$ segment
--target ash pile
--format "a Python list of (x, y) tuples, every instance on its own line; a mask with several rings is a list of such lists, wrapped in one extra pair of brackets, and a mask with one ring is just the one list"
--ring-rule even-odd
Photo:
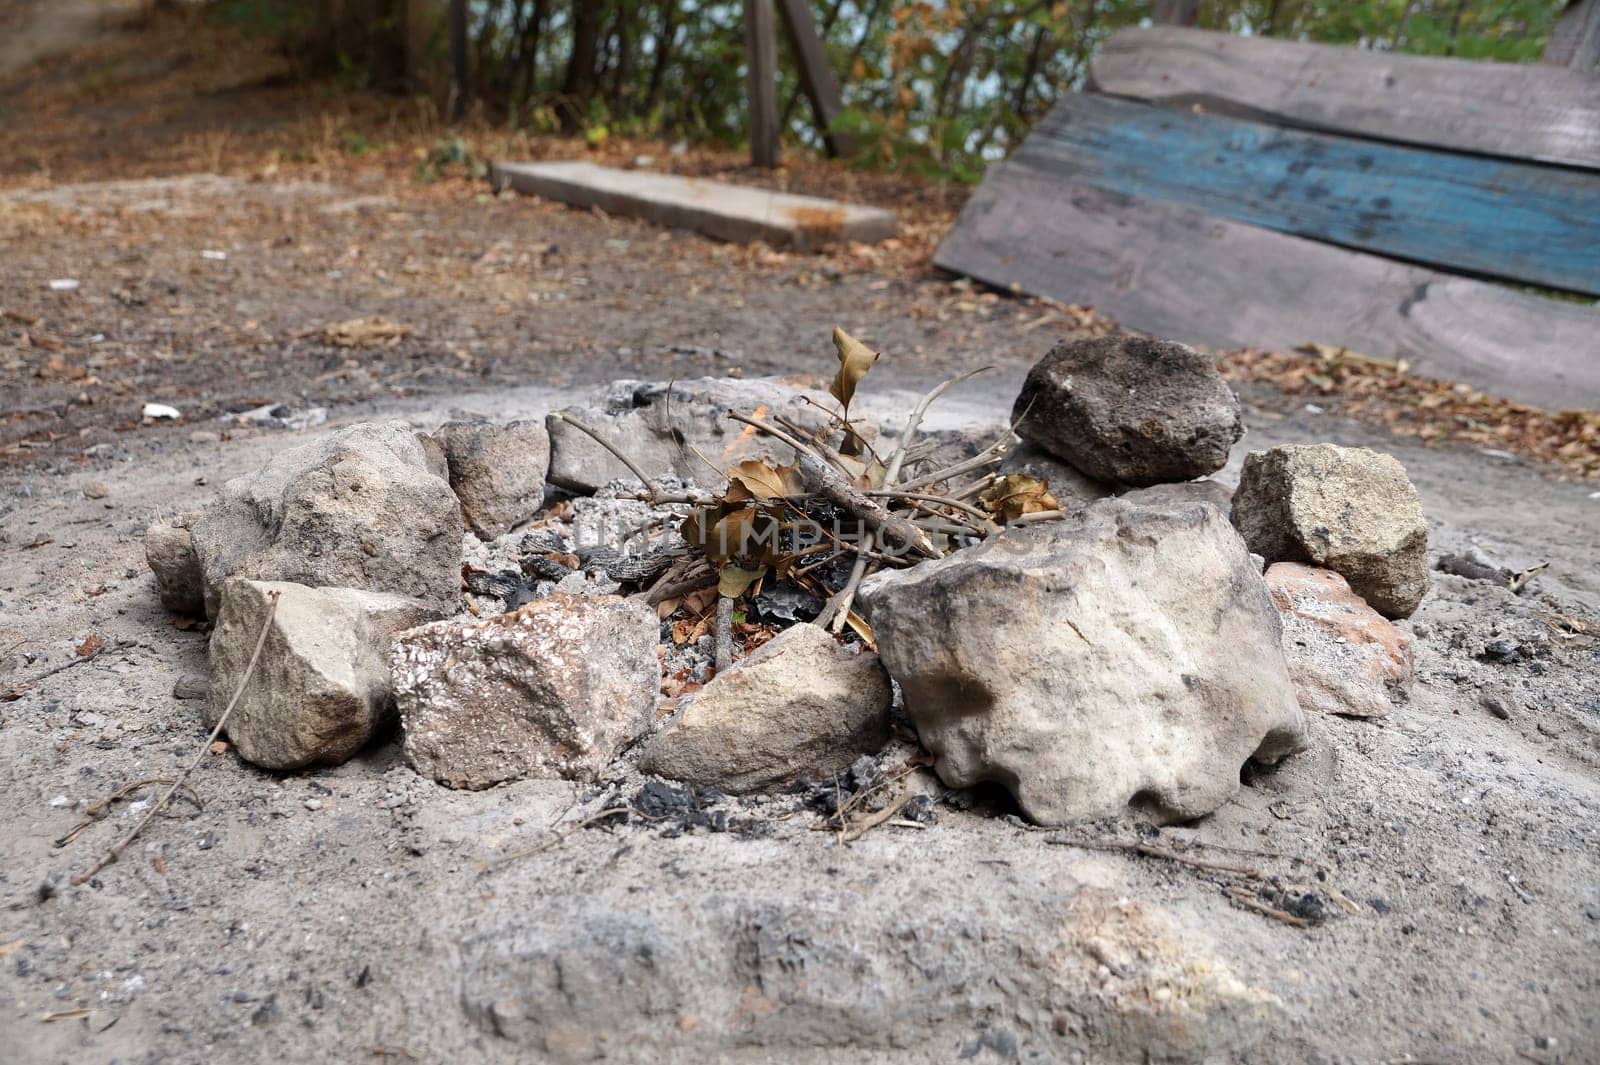
[(340, 763), (398, 730), (406, 763), (443, 787), (476, 790), (531, 777), (587, 782), (602, 811), (659, 820), (675, 810), (716, 831), (731, 821), (704, 811), (727, 796), (792, 796), (848, 837), (881, 825), (928, 826), (937, 806), (980, 784), (1000, 785), (1028, 820), (1054, 827), (1131, 813), (1159, 824), (1199, 819), (1235, 796), (1245, 765), (1270, 766), (1307, 748), (1306, 713), (1380, 717), (1404, 705), (1414, 672), (1410, 637), (1390, 622), (1413, 612), (1428, 589), (1427, 532), (1415, 489), (1392, 456), (1329, 444), (1282, 446), (1248, 454), (1235, 492), (1212, 480), (1244, 433), (1239, 401), (1205, 353), (1127, 332), (1059, 344), (1033, 367), (1003, 429), (993, 440), (919, 431), (926, 412), (971, 374), (935, 388), (897, 425), (872, 425), (852, 409), (879, 355), (836, 329), (837, 371), (828, 394), (767, 381), (614, 382), (583, 406), (515, 422), (454, 421), (426, 434), (403, 422), (364, 423), (329, 433), (227, 483), (205, 510), (148, 531), (146, 552), (165, 606), (211, 622), (207, 715), (245, 760), (274, 771)]

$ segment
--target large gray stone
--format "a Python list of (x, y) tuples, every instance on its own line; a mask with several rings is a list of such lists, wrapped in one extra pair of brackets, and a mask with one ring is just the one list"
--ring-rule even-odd
[(466, 524), (483, 541), (494, 539), (537, 514), (543, 500), (550, 453), (549, 437), (542, 422), (518, 421), (502, 424), (480, 421), (452, 421), (442, 426), (433, 436), (443, 450), (447, 464), (449, 482), (460, 503)]
[(1391, 456), (1365, 449), (1321, 444), (1280, 446), (1247, 455), (1233, 500), (1232, 517), (1250, 549), (1270, 562), (1302, 562), (1338, 572), (1372, 606), (1387, 617), (1407, 617), (1415, 610), (1428, 590), (1427, 529), (1418, 496), (1402, 465)]
[(459, 506), (447, 483), (430, 472), (422, 443), (404, 422), (357, 424), (277, 455), (260, 470), (231, 479), (193, 525), (194, 544), (203, 570), (207, 615), (217, 613), (222, 583), (232, 577), (389, 592), (425, 600), (447, 612), (455, 608), (459, 592), (463, 524)]
[(1280, 625), (1265, 585), (1238, 536), (1215, 506), (1191, 503), (1155, 507), (1105, 499), (1055, 522), (1017, 529), (944, 559), (872, 578), (861, 591), (885, 666), (902, 688), (906, 709), (946, 784), (963, 787), (993, 780), (1010, 789), (1029, 818), (1049, 825), (1113, 815), (1133, 806), (1164, 822), (1206, 815), (1237, 793), (1241, 765), (1250, 759), (1271, 763), (1303, 746), (1304, 724), (1280, 646)]
[(1204, 502), (1217, 506), (1225, 515), (1231, 510), (1232, 490), (1217, 481), (1207, 478), (1197, 480), (1163, 484), (1126, 491), (1119, 498), (1142, 505), (1159, 505), (1189, 502)]
[(1063, 458), (1095, 481), (1143, 486), (1203, 477), (1225, 466), (1230, 448), (1243, 434), (1240, 404), (1209, 356), (1179, 343), (1122, 333), (1059, 343), (1030, 370), (1012, 411), (1019, 436)]
[(173, 613), (201, 617), (205, 612), (205, 590), (204, 577), (190, 528), (183, 524), (156, 523), (147, 529), (144, 543), (146, 560), (155, 577), (158, 595), (164, 607)]
[(642, 767), (661, 776), (710, 785), (731, 793), (743, 793), (779, 785), (807, 770), (830, 774), (843, 770), (862, 753), (876, 753), (888, 739), (892, 691), (877, 654), (840, 645), (828, 632), (812, 624), (797, 624), (784, 631), (690, 697), (646, 750)]
[(298, 584), (234, 579), (225, 584), (209, 650), (211, 673), (206, 706), (206, 725), (213, 728), (238, 688), (269, 611), (272, 592), (280, 596), (260, 659), (226, 724), (226, 735), (244, 759), (265, 768), (284, 770), (315, 764), (338, 764), (350, 758), (394, 720), (392, 686), (387, 661), (390, 642), (397, 633), (437, 617), (438, 611), (426, 603), (396, 595), (343, 588), (309, 588)]
[(450, 619), (403, 633), (394, 645), (391, 664), (404, 735), (404, 757), (419, 772), (453, 788), (477, 789), (528, 777), (592, 780), (622, 746), (637, 739), (651, 724), (659, 688), (658, 624), (654, 611), (643, 603), (614, 596), (577, 596), (561, 593), (535, 601), (511, 613), (482, 619)]
[[(628, 454), (646, 475), (656, 477), (671, 475), (702, 482), (745, 459), (766, 458), (794, 461), (788, 448), (727, 417), (728, 412), (781, 414), (810, 429), (824, 426), (836, 404), (828, 394), (793, 388), (773, 379), (702, 378), (670, 383), (654, 382), (618, 381), (601, 388), (586, 404), (569, 411)], [(597, 442), (554, 414), (547, 419), (551, 450), (549, 481), (573, 491), (589, 494), (613, 480), (635, 478), (625, 465)]]

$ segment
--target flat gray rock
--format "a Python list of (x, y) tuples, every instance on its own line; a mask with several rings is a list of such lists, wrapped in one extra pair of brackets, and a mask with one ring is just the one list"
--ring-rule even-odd
[(1157, 505), (1169, 503), (1206, 502), (1218, 507), (1225, 513), (1230, 512), (1233, 493), (1227, 486), (1209, 478), (1202, 478), (1197, 480), (1156, 485), (1124, 492), (1119, 498), (1144, 505)]
[[(568, 411), (626, 453), (648, 477), (674, 476), (703, 483), (745, 459), (766, 458), (792, 463), (791, 449), (727, 417), (729, 412), (780, 414), (810, 429), (825, 426), (837, 403), (827, 394), (792, 387), (772, 379), (707, 378), (670, 382), (617, 381), (601, 387), (583, 404)], [(628, 467), (588, 435), (553, 413), (546, 421), (551, 443), (550, 482), (586, 495), (615, 480), (637, 480)]]
[(1065, 507), (1086, 504), (1113, 494), (1114, 487), (1102, 484), (1085, 475), (1065, 460), (1025, 440), (1006, 454), (998, 469), (999, 474), (1019, 473), (1046, 481), (1049, 492)]

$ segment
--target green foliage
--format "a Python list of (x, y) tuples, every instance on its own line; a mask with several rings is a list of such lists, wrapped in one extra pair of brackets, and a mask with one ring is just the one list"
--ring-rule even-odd
[(235, 27), (253, 35), (286, 38), (299, 33), (310, 23), (310, 15), (303, 5), (283, 0), (220, 0), (210, 6), (209, 13), (216, 22)]
[[(1096, 48), (1117, 29), (1149, 22), (1154, 0), (812, 0), (812, 13), (842, 84), (846, 110), (835, 122), (863, 146), (859, 164), (974, 182), (988, 163), (1009, 153), (1059, 94), (1081, 87)], [(611, 136), (668, 136), (730, 144), (745, 140), (746, 82), (743, 0), (470, 0), (469, 52), (473, 95), (488, 112), (540, 133), (559, 127), (599, 143)], [(1537, 59), (1563, 4), (1557, 0), (1201, 0), (1200, 28), (1410, 53), (1505, 61)], [(780, 45), (779, 98), (787, 141), (818, 150), (823, 142), (800, 90), (794, 59), (786, 45)], [(293, 0), (225, 0), (216, 7), (231, 19), (266, 24), (315, 5)]]
[(468, 176), (480, 179), (488, 175), (488, 165), (473, 153), (461, 138), (453, 137), (438, 142), (430, 151), (425, 159), (419, 161), (413, 175), (414, 180), (421, 184), (430, 184), (458, 169)]
[(341, 135), (341, 148), (345, 155), (352, 157), (359, 157), (377, 150), (378, 146), (374, 144), (361, 134), (346, 130)]

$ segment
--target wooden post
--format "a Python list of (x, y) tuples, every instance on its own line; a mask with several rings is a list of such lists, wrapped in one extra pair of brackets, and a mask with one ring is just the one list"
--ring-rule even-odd
[(1198, 16), (1199, 0), (1155, 0), (1153, 11), (1153, 23), (1160, 24), (1187, 26), (1196, 26)]
[(1545, 64), (1569, 67), (1591, 73), (1600, 59), (1600, 0), (1572, 0), (1564, 10), (1552, 31), (1540, 61)]
[(774, 168), (778, 165), (779, 139), (776, 88), (776, 47), (772, 0), (745, 0), (749, 111), (749, 134), (753, 166)]
[(840, 84), (829, 62), (823, 41), (817, 31), (808, 0), (779, 0), (779, 12), (796, 58), (801, 86), (811, 105), (818, 130), (823, 135), (829, 154), (836, 157), (846, 157), (854, 154), (856, 146), (851, 135), (829, 131), (830, 127), (843, 108)]

